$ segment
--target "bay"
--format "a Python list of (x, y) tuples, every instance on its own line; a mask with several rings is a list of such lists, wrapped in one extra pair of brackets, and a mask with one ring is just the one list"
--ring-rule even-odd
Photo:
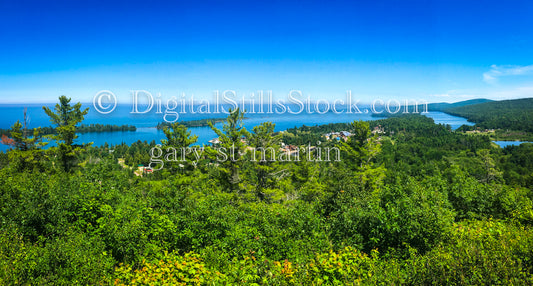
[(508, 146), (517, 146), (523, 143), (533, 143), (533, 142), (523, 141), (491, 141), (493, 142), (500, 146), (502, 148), (504, 148)]
[[(155, 109), (146, 114), (131, 114), (132, 106), (120, 105), (110, 114), (99, 114), (90, 104), (84, 104), (83, 108), (90, 107), (89, 112), (85, 117), (84, 124), (136, 125), (137, 131), (133, 132), (98, 132), (78, 134), (77, 144), (93, 142), (93, 146), (101, 146), (105, 144), (114, 145), (123, 143), (130, 144), (140, 140), (150, 142), (154, 140), (158, 143), (165, 138), (163, 131), (155, 128), (157, 124), (164, 121), (164, 113), (158, 114)], [(297, 114), (285, 113), (276, 113), (274, 108), (273, 113), (268, 113), (268, 107), (264, 107), (261, 113), (259, 107), (255, 106), (252, 111), (245, 115), (244, 126), (247, 130), (251, 131), (253, 127), (268, 121), (276, 124), (275, 131), (281, 131), (295, 127), (321, 125), (331, 123), (345, 123), (360, 120), (366, 121), (380, 119), (376, 117), (372, 117), (365, 106), (360, 107), (362, 113), (349, 113), (342, 109), (337, 113), (332, 112), (320, 113), (304, 110)], [(43, 104), (12, 104), (14, 105), (0, 105), (0, 112), (2, 116), (0, 122), (0, 128), (7, 129), (11, 127), (16, 120), (22, 121), (25, 106), (29, 120), (29, 128), (51, 126), (51, 122), (42, 108)], [(431, 112), (424, 114), (431, 118), (438, 124), (450, 124), (453, 130), (464, 124), (473, 125), (464, 118), (454, 116), (441, 112)], [(217, 114), (215, 108), (211, 108), (210, 113), (192, 113), (185, 110), (179, 113), (179, 121), (185, 121), (212, 118), (224, 118), (228, 115), (219, 110)], [(209, 127), (193, 127), (189, 129), (191, 133), (198, 136), (197, 144), (202, 145), (217, 136)], [(290, 106), (292, 111), (296, 112), (300, 111), (299, 106)], [(9, 150), (8, 146), (0, 144), (0, 151)], [(222, 128), (223, 123), (216, 123), (215, 127)], [(54, 104), (44, 104), (53, 109)], [(171, 120), (175, 118), (166, 117)], [(228, 109), (228, 106), (222, 108)]]

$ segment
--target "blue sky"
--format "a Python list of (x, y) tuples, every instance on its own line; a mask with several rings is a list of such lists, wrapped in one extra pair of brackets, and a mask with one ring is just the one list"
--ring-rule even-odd
[(299, 90), (313, 99), (344, 99), (346, 90), (351, 90), (354, 97), (366, 102), (375, 99), (422, 99), (432, 102), (446, 101), (451, 102), (474, 98), (510, 99), (533, 96), (533, 3), (527, 0), (517, 1), (408, 1), (238, 1), (48, 1), (0, 0), (0, 103), (27, 102), (55, 102), (60, 95), (67, 95), (76, 101), (89, 102), (99, 90), (112, 90), (122, 103), (131, 99), (130, 90), (144, 89), (167, 98), (185, 93), (189, 97), (212, 99), (213, 90), (235, 90), (240, 96), (261, 90), (272, 90), (276, 98), (284, 98), (291, 89)]

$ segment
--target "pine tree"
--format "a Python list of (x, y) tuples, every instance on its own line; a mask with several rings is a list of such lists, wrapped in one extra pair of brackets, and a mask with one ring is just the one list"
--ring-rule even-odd
[(70, 103), (71, 99), (61, 95), (59, 98), (60, 103), (55, 105), (55, 112), (44, 106), (43, 109), (50, 118), (51, 122), (56, 125), (56, 134), (50, 135), (49, 137), (57, 142), (58, 147), (54, 148), (57, 152), (62, 170), (68, 172), (74, 165), (75, 155), (81, 151), (80, 146), (75, 146), (73, 141), (77, 138), (76, 131), (76, 125), (84, 120), (84, 116), (88, 113), (89, 107), (82, 111), (81, 110), (81, 103), (78, 103), (72, 106)]
[(238, 108), (235, 110), (230, 109), (230, 110), (222, 131), (215, 127), (212, 122), (207, 122), (211, 128), (219, 137), (220, 143), (216, 150), (209, 152), (212, 159), (218, 162), (218, 172), (220, 182), (231, 191), (236, 191), (240, 189), (240, 184), (242, 180), (240, 173), (245, 160), (244, 155), (246, 151), (246, 147), (245, 140), (249, 137), (249, 133), (243, 126), (244, 113)]
[(279, 151), (281, 143), (281, 134), (274, 135), (275, 124), (270, 122), (266, 122), (253, 128), (253, 132), (250, 137), (250, 144), (254, 149), (251, 155), (251, 162), (253, 165), (256, 182), (256, 194), (261, 200), (265, 199), (267, 190), (275, 187), (278, 178), (276, 175), (276, 171), (279, 164), (277, 164), (277, 159), (276, 155)]
[(22, 124), (18, 120), (11, 128), (11, 138), (3, 138), (2, 143), (15, 147), (15, 150), (12, 150), (9, 155), (9, 161), (13, 163), (18, 170), (29, 169), (41, 169), (42, 167), (43, 156), (41, 148), (48, 143), (42, 141), (41, 128), (35, 128), (32, 130), (28, 129), (29, 121), (27, 114), (27, 107), (24, 110), (24, 119)]
[[(197, 135), (191, 136), (191, 131), (188, 130), (186, 126), (178, 122), (174, 122), (170, 126), (164, 127), (163, 131), (167, 139), (161, 140), (162, 145), (162, 149), (168, 150), (176, 153), (170, 157), (174, 157), (176, 158), (171, 158), (172, 162), (165, 162), (165, 166), (169, 165), (175, 168), (180, 165), (183, 167), (178, 167), (180, 170), (185, 171), (190, 170), (195, 164), (196, 159), (190, 148), (191, 145), (197, 142), (198, 137)], [(177, 161), (177, 163), (173, 163), (172, 161)], [(197, 150), (198, 154), (201, 152)]]
[(378, 141), (376, 136), (371, 133), (369, 123), (364, 121), (353, 121), (351, 124), (351, 128), (352, 136), (348, 137), (347, 141), (341, 143), (341, 148), (344, 152), (343, 159), (343, 168), (355, 181), (355, 183), (365, 190), (371, 190), (381, 185), (384, 176), (385, 168), (374, 163), (374, 159), (381, 150), (381, 146)]

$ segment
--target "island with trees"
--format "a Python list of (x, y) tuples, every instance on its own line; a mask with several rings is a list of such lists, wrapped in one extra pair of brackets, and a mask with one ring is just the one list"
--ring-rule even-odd
[[(215, 124), (223, 122), (227, 119), (225, 118), (205, 118), (207, 119), (189, 120), (178, 122), (182, 125), (189, 128), (194, 127), (208, 127), (210, 122)], [(166, 128), (171, 127), (172, 123), (166, 122), (159, 122), (156, 127), (158, 130), (162, 130)]]
[[(121, 125), (99, 124), (82, 124), (76, 128), (76, 133), (87, 133), (110, 132), (125, 132), (136, 131), (137, 128), (133, 125)], [(51, 126), (46, 127), (40, 127), (39, 133), (45, 135), (53, 134), (57, 132), (56, 128)], [(0, 129), (0, 135), (9, 135), (12, 129)], [(27, 132), (33, 133), (35, 129), (31, 128), (27, 128)]]

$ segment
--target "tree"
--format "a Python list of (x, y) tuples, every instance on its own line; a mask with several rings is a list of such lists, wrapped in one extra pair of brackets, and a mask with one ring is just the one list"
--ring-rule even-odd
[(275, 124), (270, 122), (266, 122), (253, 128), (253, 132), (250, 137), (250, 145), (254, 148), (251, 160), (254, 163), (253, 166), (256, 179), (256, 191), (259, 198), (263, 200), (265, 197), (265, 191), (268, 189), (274, 188), (278, 178), (276, 175), (279, 164), (275, 164), (277, 160), (276, 156), (281, 144), (281, 134), (274, 135)]
[[(2, 142), (3, 144), (15, 147), (16, 150), (25, 151), (38, 149), (48, 143), (42, 142), (41, 129), (40, 127), (32, 130), (28, 130), (29, 120), (27, 114), (27, 108), (24, 108), (24, 119), (22, 124), (18, 120), (11, 128), (11, 138), (6, 137), (2, 137)], [(32, 133), (32, 136), (29, 136), (30, 132)]]
[(75, 154), (82, 149), (78, 146), (74, 146), (74, 141), (77, 137), (76, 132), (76, 125), (84, 120), (84, 116), (88, 113), (89, 107), (82, 111), (81, 110), (81, 103), (78, 103), (72, 106), (70, 103), (71, 99), (63, 95), (59, 97), (60, 103), (55, 105), (55, 112), (44, 106), (43, 109), (50, 118), (51, 122), (56, 125), (56, 134), (49, 135), (50, 138), (56, 141), (58, 146), (56, 148), (60, 163), (63, 170), (67, 172), (70, 171), (74, 164)]
[(484, 149), (480, 150), (478, 150), (477, 154), (480, 158), (483, 164), (483, 167), (485, 171), (485, 177), (480, 181), (488, 183), (494, 181), (499, 181), (502, 177), (503, 172), (499, 171), (496, 167), (496, 164), (494, 160), (491, 156), (490, 154), (490, 150)]
[(354, 172), (355, 177), (359, 178), (362, 187), (374, 187), (380, 184), (384, 176), (384, 168), (380, 166), (375, 166), (373, 160), (381, 150), (381, 146), (378, 142), (376, 137), (371, 133), (368, 122), (360, 121), (355, 121), (351, 123), (351, 128), (352, 134), (346, 142), (342, 143), (342, 148), (346, 153), (346, 161), (348, 164), (348, 169)]
[(245, 141), (249, 136), (249, 132), (243, 127), (243, 123), (244, 113), (238, 108), (235, 110), (230, 109), (229, 114), (223, 127), (223, 131), (216, 128), (212, 122), (208, 122), (209, 125), (214, 132), (219, 136), (220, 144), (215, 150), (209, 152), (212, 159), (216, 160), (218, 163), (218, 171), (220, 182), (232, 191), (238, 190), (241, 182), (240, 171), (244, 163), (244, 155), (246, 150)]
[(325, 179), (327, 183), (326, 195), (324, 200), (324, 213), (327, 215), (347, 205), (352, 205), (354, 200), (364, 201), (372, 197), (372, 193), (379, 190), (383, 183), (385, 176), (385, 167), (375, 164), (375, 158), (379, 153), (381, 149), (376, 137), (371, 133), (368, 122), (360, 121), (355, 121), (350, 124), (350, 131), (352, 134), (346, 142), (339, 142), (341, 153), (341, 161), (333, 163), (325, 175)]
[(22, 124), (18, 120), (11, 128), (11, 139), (4, 135), (2, 138), (2, 143), (14, 147), (15, 149), (9, 153), (9, 161), (13, 162), (17, 169), (21, 170), (26, 169), (41, 168), (42, 154), (41, 147), (45, 146), (48, 142), (42, 142), (41, 128), (34, 128), (33, 131), (28, 129), (27, 107), (24, 110), (24, 119)]
[(190, 146), (191, 145), (197, 142), (198, 137), (197, 135), (191, 136), (191, 132), (187, 128), (186, 126), (178, 122), (174, 122), (169, 126), (164, 127), (163, 131), (167, 139), (161, 140), (162, 146), (164, 148), (169, 152), (175, 152), (171, 154), (175, 157), (170, 160), (179, 162), (179, 165), (184, 166), (179, 169), (190, 169), (191, 165), (191, 162), (195, 162), (196, 158), (192, 156)]

